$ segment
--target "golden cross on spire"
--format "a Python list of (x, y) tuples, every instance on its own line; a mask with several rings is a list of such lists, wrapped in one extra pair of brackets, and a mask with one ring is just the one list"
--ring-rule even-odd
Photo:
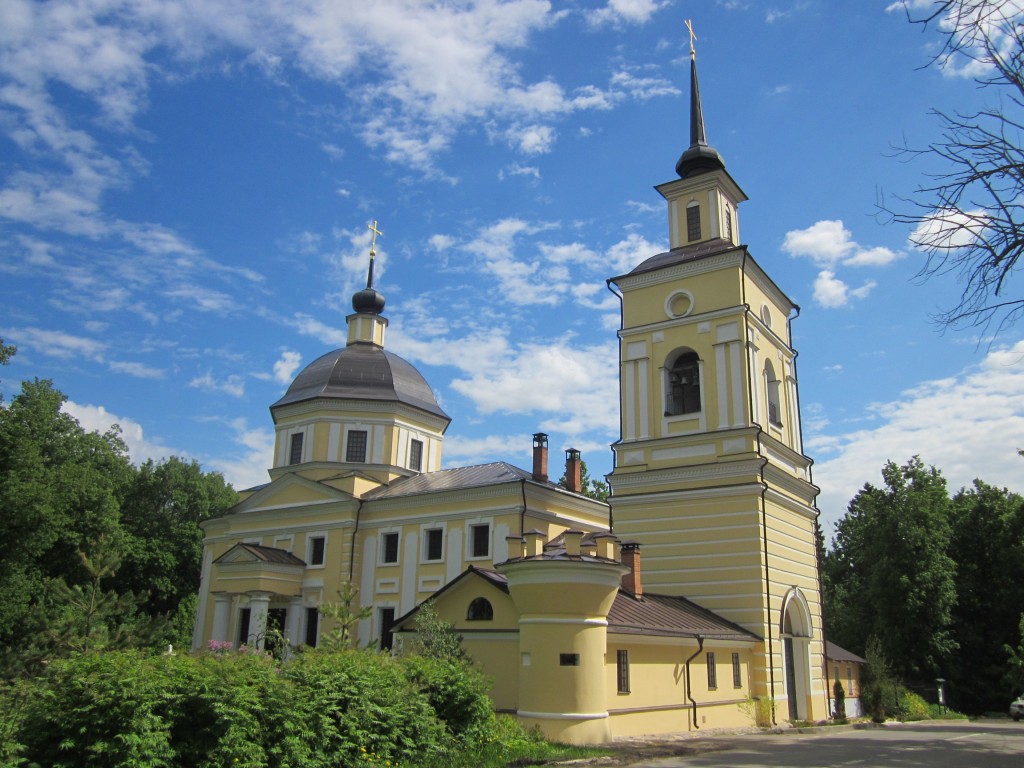
[(375, 256), (375, 243), (377, 236), (382, 236), (383, 233), (377, 229), (378, 221), (374, 219), (373, 223), (368, 225), (368, 227), (373, 233), (372, 237), (370, 253), (371, 257)]
[(686, 20), (685, 25), (688, 29), (690, 41), (690, 50), (691, 60), (695, 59), (695, 52), (694, 41), (698, 38), (694, 32), (691, 20)]

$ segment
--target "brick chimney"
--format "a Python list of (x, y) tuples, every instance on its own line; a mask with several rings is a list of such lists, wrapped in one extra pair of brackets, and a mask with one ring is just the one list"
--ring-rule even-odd
[(535, 433), (533, 436), (533, 469), (532, 476), (534, 481), (544, 483), (548, 481), (548, 435), (544, 433)]
[(565, 471), (566, 485), (567, 490), (578, 494), (582, 492), (581, 483), (581, 462), (580, 453), (577, 449), (571, 448), (566, 450), (566, 467)]
[(622, 563), (630, 568), (629, 572), (622, 576), (622, 587), (637, 596), (642, 596), (643, 592), (641, 577), (641, 569), (640, 546), (637, 541), (622, 542), (621, 551)]

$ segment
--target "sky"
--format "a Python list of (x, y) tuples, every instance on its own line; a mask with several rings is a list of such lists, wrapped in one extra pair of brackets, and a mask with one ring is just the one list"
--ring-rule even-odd
[(898, 155), (901, 144), (919, 148), (940, 137), (933, 109), (969, 111), (996, 99), (976, 85), (965, 62), (928, 66), (942, 39), (935, 29), (911, 25), (892, 0), (749, 0), (470, 0), (437, 2), (316, 0), (4, 0), (0, 5), (0, 337), (19, 348), (0, 381), (6, 402), (32, 377), (49, 378), (69, 399), (65, 408), (90, 430), (119, 424), (134, 460), (190, 457), (242, 488), (266, 482), (274, 435), (269, 409), (304, 365), (344, 343), (351, 294), (365, 284), (371, 222), (378, 221), (376, 286), (386, 298), (387, 348), (418, 366), (453, 421), (444, 439), (446, 467), (502, 460), (529, 468), (532, 432), (547, 431), (553, 452), (577, 447), (595, 477), (612, 471), (610, 445), (618, 436), (617, 336), (619, 304), (604, 282), (668, 247), (666, 205), (653, 186), (675, 179), (674, 164), (688, 144), (688, 36), (683, 21), (693, 19), (707, 137), (749, 198), (738, 211), (740, 240), (802, 311), (793, 321), (805, 442), (827, 532), (864, 483), (880, 484), (882, 466), (916, 456), (941, 469), (952, 492), (974, 480), (1024, 490), (1024, 324), (988, 338), (974, 329), (941, 331), (931, 319), (960, 295), (953, 275), (921, 282), (922, 255), (907, 242), (911, 232), (877, 213), (911, 194), (937, 167)]

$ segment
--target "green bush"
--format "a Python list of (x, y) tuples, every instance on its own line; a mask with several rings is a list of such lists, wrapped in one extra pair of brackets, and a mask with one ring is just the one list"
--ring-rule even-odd
[(898, 691), (898, 709), (897, 713), (898, 719), (905, 722), (910, 721), (917, 721), (931, 719), (930, 711), (928, 703), (919, 695), (901, 687)]
[(418, 656), (411, 656), (400, 660), (408, 678), (426, 697), (437, 716), (445, 725), (451, 734), (463, 741), (486, 739), (491, 735), (494, 727), (494, 711), (488, 692), (491, 683), (481, 672), (465, 662), (449, 661)]

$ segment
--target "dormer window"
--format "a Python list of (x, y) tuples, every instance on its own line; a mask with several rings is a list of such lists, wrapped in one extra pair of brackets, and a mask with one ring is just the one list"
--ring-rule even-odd
[(666, 415), (676, 415), (699, 412), (701, 408), (700, 377), (699, 358), (695, 352), (685, 352), (678, 357), (667, 372), (668, 383), (666, 402)]
[(687, 238), (689, 242), (700, 240), (701, 236), (700, 208), (699, 203), (693, 202), (688, 205), (686, 210)]

